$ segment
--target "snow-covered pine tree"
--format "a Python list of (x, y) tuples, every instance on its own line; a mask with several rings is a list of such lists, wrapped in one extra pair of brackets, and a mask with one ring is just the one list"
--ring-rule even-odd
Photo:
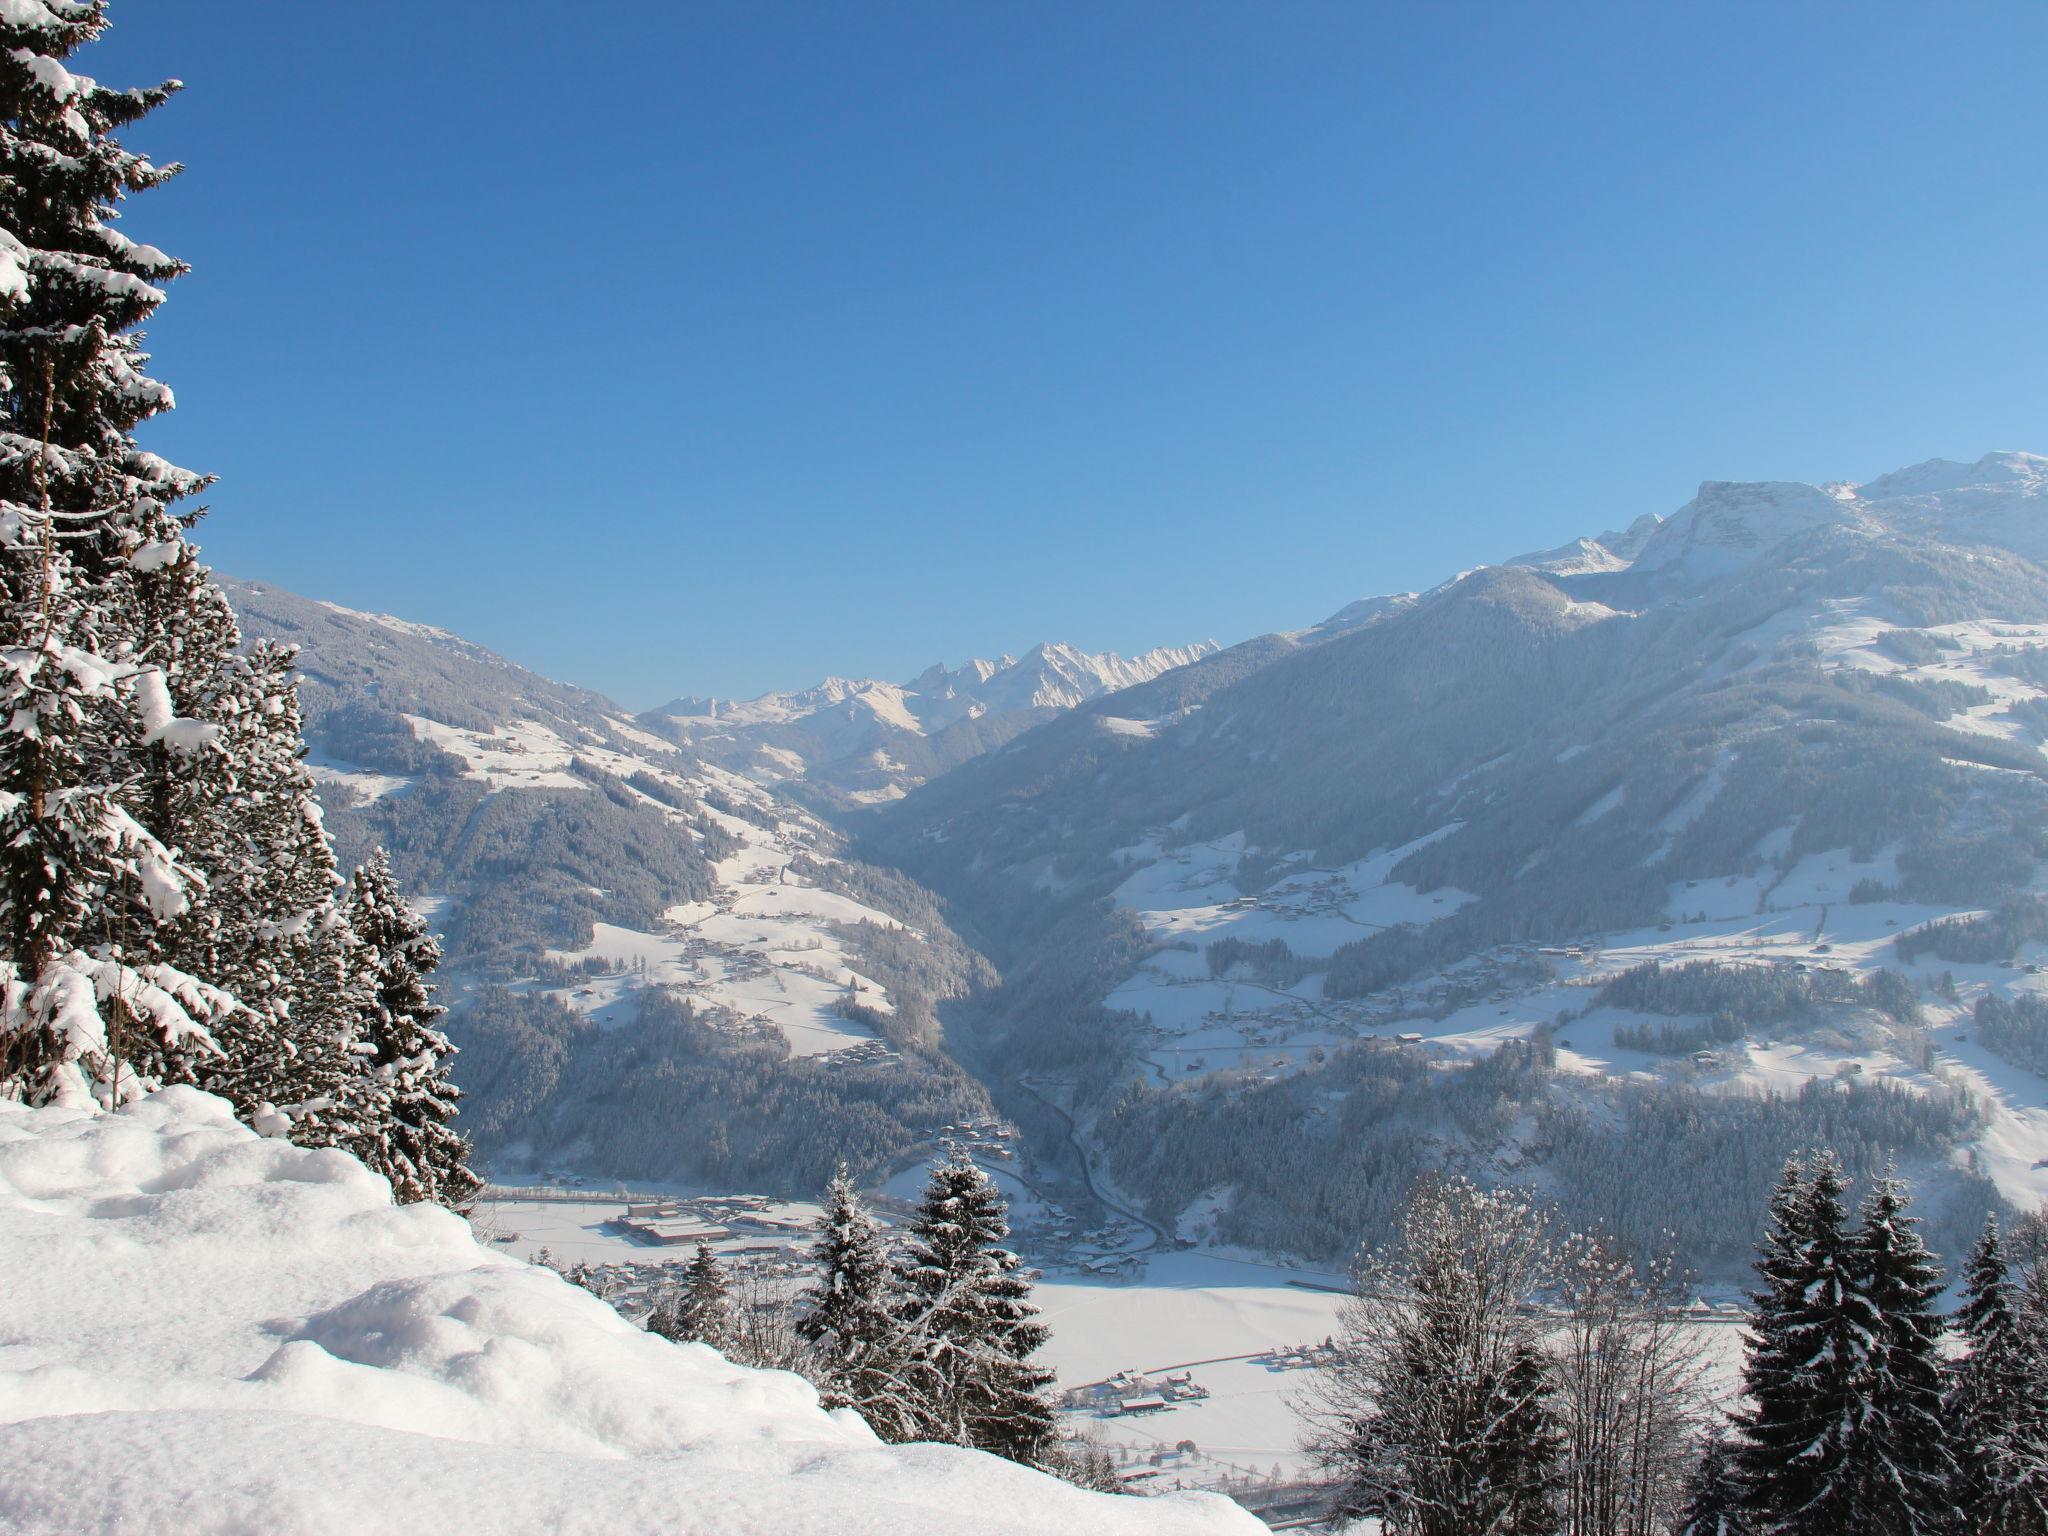
[(1889, 1168), (1865, 1199), (1854, 1243), (1855, 1282), (1875, 1322), (1860, 1394), (1862, 1413), (1851, 1446), (1850, 1469), (1860, 1513), (1856, 1529), (1877, 1536), (1936, 1536), (1948, 1527), (1954, 1472), (1942, 1411), (1942, 1321), (1932, 1305), (1943, 1286), (1941, 1271), (1919, 1235), (1917, 1219), (1908, 1214), (1910, 1196)]
[(399, 1204), (430, 1200), (460, 1211), (472, 1203), (481, 1183), (468, 1168), (469, 1144), (452, 1125), (461, 1095), (448, 1074), (454, 1048), (435, 1023), (447, 1011), (435, 1002), (427, 978), (441, 961), (440, 948), (424, 922), (404, 902), (384, 851), (379, 847), (351, 879), (347, 911), (361, 963), (373, 975), (373, 1004), (365, 1032), (366, 1116), (364, 1130), (352, 1148), (367, 1165), (389, 1177)]
[(713, 1251), (700, 1243), (686, 1270), (683, 1282), (667, 1291), (648, 1320), (648, 1330), (674, 1342), (699, 1342), (721, 1349), (725, 1348), (733, 1328), (733, 1305), (726, 1279)]
[(1846, 1228), (1845, 1180), (1834, 1156), (1823, 1152), (1802, 1169), (1789, 1166), (1771, 1198), (1770, 1222), (1757, 1266), (1764, 1283), (1753, 1296), (1754, 1308), (1742, 1378), (1749, 1407), (1736, 1419), (1743, 1435), (1737, 1451), (1746, 1514), (1753, 1529), (1771, 1536), (1847, 1536), (1862, 1510), (1851, 1456), (1865, 1415), (1864, 1395), (1870, 1353), (1879, 1335), (1878, 1319), (1863, 1292), (1854, 1237)]
[(904, 1346), (896, 1277), (881, 1227), (860, 1197), (843, 1162), (828, 1188), (822, 1233), (811, 1251), (818, 1277), (799, 1321), (799, 1330), (814, 1352), (817, 1383), (827, 1406), (854, 1408), (883, 1439), (899, 1442), (915, 1438), (918, 1420), (904, 1399)]
[(992, 1181), (962, 1147), (956, 1147), (932, 1171), (911, 1229), (902, 1274), (911, 1405), (922, 1420), (917, 1436), (979, 1448), (1029, 1465), (1050, 1466), (1058, 1447), (1056, 1413), (1045, 1392), (1053, 1374), (1029, 1362), (1049, 1334), (1036, 1318), (1019, 1256), (1001, 1246), (1008, 1235), (1006, 1204)]
[(2031, 1327), (2013, 1283), (1997, 1218), (1993, 1215), (1973, 1247), (1965, 1268), (1962, 1301), (1953, 1319), (1966, 1351), (1951, 1364), (1943, 1412), (1958, 1467), (1951, 1500), (1960, 1529), (1986, 1536), (2041, 1536), (2048, 1531), (2048, 1364), (2038, 1331)]
[(167, 508), (207, 482), (136, 447), (134, 427), (172, 404), (169, 390), (145, 376), (136, 328), (165, 297), (159, 284), (185, 270), (180, 263), (115, 231), (118, 202), (174, 174), (124, 149), (112, 135), (166, 100), (177, 84), (117, 92), (69, 71), (62, 62), (106, 26), (98, 0), (22, 0), (0, 12), (0, 720), (0, 1096), (114, 1103), (192, 1068), (212, 1047), (204, 1026), (233, 1009), (230, 997), (162, 960), (156, 932), (185, 914), (204, 880), (147, 825), (135, 793), (140, 751), (203, 749), (206, 728), (174, 716), (161, 674), (137, 656), (135, 579), (180, 525)]
[(1546, 1215), (1514, 1191), (1481, 1189), (1462, 1177), (1430, 1177), (1418, 1182), (1401, 1213), (1398, 1244), (1365, 1257), (1343, 1310), (1333, 1358), (1316, 1373), (1305, 1400), (1311, 1454), (1336, 1478), (1336, 1512), (1347, 1519), (1376, 1517), (1401, 1536), (1466, 1536), (1544, 1519), (1530, 1473), (1553, 1461), (1538, 1403), (1548, 1385), (1532, 1369), (1543, 1341), (1531, 1302), (1555, 1283), (1558, 1258)]
[(1724, 1436), (1716, 1432), (1709, 1438), (1688, 1484), (1685, 1506), (1674, 1536), (1749, 1536), (1731, 1446)]

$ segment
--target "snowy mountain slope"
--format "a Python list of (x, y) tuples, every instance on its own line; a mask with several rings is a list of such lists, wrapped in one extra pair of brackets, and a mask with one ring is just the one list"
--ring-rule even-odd
[[(1640, 535), (1641, 556), (1479, 570), (1319, 644), (1275, 647), (1144, 734), (1079, 731), (1081, 716), (1046, 725), (887, 809), (863, 846), (952, 898), (989, 934), (1009, 979), (988, 1010), (993, 1053), (1093, 1130), (1105, 1170), (1163, 1221), (1199, 1197), (1233, 1240), (1338, 1259), (1374, 1218), (1367, 1169), (1463, 1160), (1485, 1175), (1535, 1178), (1585, 1216), (1612, 1216), (1593, 1165), (1564, 1173), (1578, 1114), (1610, 1127), (1631, 1095), (1664, 1095), (1681, 1122), (1697, 1093), (1722, 1094), (1734, 1125), (1758, 1091), (1887, 1083), (1924, 1103), (1883, 1136), (1930, 1179), (1942, 1217), (1966, 1224), (1987, 1197), (2031, 1206), (2048, 1191), (2048, 1084), (1968, 1043), (1975, 999), (2030, 990), (2022, 956), (1968, 975), (1890, 947), (1918, 924), (2048, 888), (2048, 628), (2048, 574), (1986, 532), (2029, 531), (2033, 462), (2004, 455), (1854, 487), (1716, 485)], [(1567, 1027), (1621, 964), (1656, 957), (1905, 976), (1918, 992), (1953, 971), (1957, 996), (1923, 999), (1912, 1025), (1843, 1003), (1708, 1052), (1619, 1048), (1612, 1010)], [(1380, 1115), (1332, 1147), (1314, 1136), (1319, 1116), (1335, 1131), (1361, 1073), (1379, 1094), (1404, 1070), (1377, 1047), (1400, 1035), (1436, 1064), (1507, 1072), (1528, 1105), (1521, 1123), (1474, 1121), (1451, 1090), (1410, 1112), (1438, 1128), (1393, 1153)], [(1645, 1191), (1625, 1219), (1669, 1215), (1707, 1263), (1746, 1253), (1750, 1202), (1662, 1207)], [(1745, 1159), (1821, 1110), (1787, 1103), (1785, 1123), (1729, 1133), (1702, 1178), (1756, 1181)], [(1203, 1145), (1230, 1146), (1233, 1117), (1291, 1127), (1199, 1180)], [(1493, 1054), (1542, 1037), (1556, 1066)], [(1970, 1095), (1972, 1123), (1944, 1119), (1953, 1093)], [(1638, 1026), (1703, 1032), (1705, 1015)], [(1865, 1096), (1855, 1114), (1883, 1117), (1891, 1101)], [(1650, 1155), (1617, 1142), (1596, 1162)], [(1317, 1228), (1333, 1205), (1355, 1217)]]
[(108, 1116), (0, 1104), (0, 1294), (8, 1298), (0, 1380), (0, 1527), (28, 1536), (86, 1531), (347, 1533), (629, 1533), (688, 1529), (703, 1536), (794, 1536), (798, 1533), (1217, 1533), (1263, 1529), (1225, 1500), (1197, 1494), (1141, 1500), (1096, 1496), (990, 1456), (943, 1447), (884, 1448), (852, 1415), (826, 1413), (799, 1377), (735, 1367), (702, 1345), (668, 1345), (556, 1276), (477, 1245), (462, 1219), (432, 1206), (392, 1207), (386, 1185), (343, 1153), (256, 1139), (219, 1100), (177, 1087)]
[(1857, 500), (1900, 531), (1966, 545), (1988, 545), (2009, 549), (2038, 562), (2048, 558), (2048, 456), (1997, 451), (1967, 465), (1938, 459), (1887, 475), (1855, 489)]
[[(841, 1112), (863, 1124), (862, 1156), (886, 1162), (906, 1153), (932, 1124), (985, 1105), (938, 1044), (937, 1005), (984, 980), (986, 965), (952, 933), (936, 902), (908, 882), (848, 860), (839, 834), (810, 811), (643, 728), (603, 696), (553, 683), (441, 631), (236, 583), (229, 587), (250, 634), (301, 643), (302, 697), (330, 824), (347, 862), (382, 844), (445, 935), (456, 1038), (472, 1046), (456, 1068), (486, 1155), (577, 1164), (609, 1145), (626, 1163), (592, 1171), (658, 1178), (709, 1173), (711, 1157), (734, 1155), (752, 1178), (813, 1193), (815, 1149), (793, 1166), (794, 1126), (764, 1142), (760, 1128), (738, 1125), (717, 1154), (705, 1079), (794, 1080), (823, 1129)], [(661, 1058), (672, 1093), (624, 1127), (608, 1124), (609, 1063), (637, 1052)], [(661, 991), (660, 1024), (642, 1018), (648, 987)]]
[(1739, 568), (1769, 549), (1799, 535), (1826, 527), (1862, 525), (1854, 497), (1794, 482), (1703, 482), (1696, 497), (1658, 526), (1629, 565), (1638, 572), (1664, 572), (1697, 580), (1710, 579)]
[(1135, 657), (1090, 653), (1059, 643), (1041, 644), (1020, 657), (970, 661), (957, 669), (936, 665), (905, 684), (831, 678), (815, 687), (742, 701), (683, 698), (643, 715), (642, 722), (712, 760), (767, 784), (798, 781), (824, 804), (838, 808), (883, 803), (1044, 719), (1196, 661), (1218, 649), (1212, 641), (1158, 648)]

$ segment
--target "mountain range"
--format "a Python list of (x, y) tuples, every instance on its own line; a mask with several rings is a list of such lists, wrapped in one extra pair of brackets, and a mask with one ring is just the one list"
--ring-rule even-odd
[[(892, 684), (841, 681), (737, 704), (690, 699), (635, 717), (588, 692), (546, 683), (437, 631), (238, 587), (248, 628), (305, 644), (309, 719), (345, 845), (392, 840), (449, 928), (487, 1146), (615, 1174), (810, 1178), (828, 1131), (877, 1174), (977, 1103), (1019, 1123), (1047, 1186), (1119, 1201), (1176, 1237), (1338, 1259), (1381, 1230), (1415, 1172), (1444, 1167), (1540, 1185), (1574, 1220), (1599, 1221), (1639, 1245), (1670, 1238), (1703, 1268), (1740, 1264), (1762, 1193), (1786, 1151), (1827, 1138), (1859, 1166), (1899, 1156), (1920, 1176), (1945, 1239), (1994, 1208), (2048, 1197), (2048, 1055), (1975, 1025), (1985, 999), (2032, 1017), (2040, 860), (2048, 854), (2048, 458), (2005, 453), (1920, 464), (1861, 485), (1709, 482), (1678, 511), (1458, 576), (1432, 591), (1367, 598), (1299, 631), (1120, 660), (1053, 646)], [(738, 1110), (749, 1071), (783, 1097), (773, 1112)], [(768, 890), (805, 890), (785, 925), (768, 930)], [(668, 1052), (658, 1114), (646, 1104), (648, 1052)], [(619, 961), (596, 985), (546, 967)], [(773, 1125), (801, 1106), (817, 1136)]]
[(744, 702), (684, 696), (643, 716), (641, 722), (705, 757), (765, 783), (788, 783), (831, 806), (882, 804), (1068, 709), (1198, 660), (1219, 648), (1212, 641), (1155, 649), (1132, 658), (1082, 651), (1062, 643), (1042, 643), (1021, 656), (971, 660), (956, 669), (937, 664), (904, 684), (830, 677), (812, 688), (771, 693)]

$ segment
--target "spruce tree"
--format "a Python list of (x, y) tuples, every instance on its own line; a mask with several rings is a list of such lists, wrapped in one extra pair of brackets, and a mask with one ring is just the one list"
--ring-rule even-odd
[(2048, 1371), (2038, 1331), (2031, 1326), (2012, 1280), (1998, 1223), (1994, 1215), (1974, 1245), (1965, 1268), (1962, 1300), (1953, 1322), (1966, 1350), (1949, 1368), (1944, 1414), (1957, 1465), (1952, 1502), (1960, 1529), (1986, 1536), (2048, 1536)]
[(178, 89), (111, 90), (69, 71), (63, 62), (107, 25), (100, 0), (25, 0), (0, 8), (0, 1097), (114, 1103), (168, 1081), (194, 1082), (227, 1096), (245, 1120), (310, 1145), (351, 1144), (376, 1132), (383, 1104), (364, 1065), (377, 982), (336, 900), (339, 881), (307, 769), (290, 650), (261, 644), (245, 654), (231, 610), (186, 537), (200, 513), (178, 509), (208, 482), (137, 447), (134, 429), (172, 404), (171, 391), (145, 375), (138, 330), (184, 265), (116, 231), (121, 203), (176, 173), (123, 148), (115, 136)]
[(814, 1351), (818, 1384), (826, 1406), (854, 1408), (883, 1439), (899, 1441), (914, 1437), (917, 1422), (903, 1401), (903, 1345), (895, 1274), (880, 1226), (861, 1199), (844, 1164), (840, 1165), (826, 1195), (824, 1228), (812, 1251), (818, 1277), (799, 1322), (800, 1333)]
[(1854, 1246), (1855, 1280), (1875, 1324), (1861, 1391), (1861, 1416), (1851, 1447), (1851, 1476), (1860, 1508), (1858, 1529), (1879, 1536), (1932, 1536), (1946, 1527), (1954, 1474), (1942, 1411), (1942, 1322), (1932, 1305), (1943, 1285), (1941, 1272), (1919, 1235), (1917, 1219), (1908, 1215), (1909, 1195), (1889, 1169), (1866, 1197)]
[(1718, 1431), (1710, 1437), (1690, 1479), (1684, 1509), (1674, 1536), (1749, 1536), (1749, 1528), (1744, 1519), (1743, 1500), (1729, 1441)]
[(215, 1049), (205, 1026), (232, 1011), (231, 997), (166, 960), (158, 933), (187, 913), (205, 880), (152, 825), (139, 786), (145, 757), (208, 751), (210, 728), (175, 715), (161, 658), (145, 655), (138, 580), (179, 545), (185, 521), (168, 510), (207, 482), (137, 448), (134, 428), (173, 403), (168, 389), (146, 376), (137, 331), (184, 265), (117, 232), (118, 203), (176, 173), (124, 149), (113, 135), (167, 100), (176, 83), (122, 92), (70, 72), (63, 62), (107, 25), (98, 0), (25, 0), (0, 12), (0, 722), (0, 1096), (113, 1104), (192, 1068)]
[(351, 1148), (369, 1167), (388, 1176), (397, 1202), (434, 1201), (459, 1210), (471, 1204), (481, 1183), (468, 1168), (469, 1143), (453, 1127), (460, 1093), (448, 1076), (454, 1048), (435, 1023), (447, 1011), (435, 1002), (427, 979), (442, 958), (437, 942), (424, 923), (404, 902), (381, 847), (352, 878), (347, 910), (348, 924), (358, 948), (354, 963), (372, 978), (371, 1007), (363, 1034), (364, 1129)]
[(1810, 1180), (1807, 1171), (1795, 1157), (1787, 1161), (1768, 1201), (1766, 1224), (1754, 1266), (1761, 1284), (1750, 1295), (1750, 1319), (1744, 1340), (1743, 1389), (1748, 1406), (1734, 1416), (1742, 1436), (1731, 1449), (1732, 1473), (1745, 1489), (1745, 1506), (1761, 1519), (1766, 1486), (1779, 1467), (1798, 1451), (1791, 1428), (1804, 1404), (1803, 1364), (1790, 1328), (1804, 1300), (1806, 1251), (1812, 1228)]
[(918, 1436), (971, 1446), (1032, 1465), (1049, 1466), (1057, 1447), (1056, 1413), (1045, 1393), (1053, 1374), (1029, 1362), (1049, 1334), (1036, 1320), (1028, 1283), (1017, 1273), (1022, 1260), (1001, 1245), (1008, 1235), (1006, 1206), (992, 1181), (961, 1147), (933, 1169), (911, 1230), (902, 1277), (911, 1403), (921, 1421)]
[(709, 1246), (700, 1244), (686, 1270), (683, 1282), (669, 1290), (648, 1320), (648, 1329), (673, 1342), (700, 1342), (722, 1350), (727, 1347), (733, 1332), (733, 1306), (724, 1274)]
[(1772, 1196), (1770, 1222), (1757, 1266), (1764, 1283), (1752, 1298), (1755, 1306), (1742, 1377), (1749, 1405), (1737, 1420), (1743, 1435), (1736, 1457), (1744, 1488), (1744, 1509), (1754, 1530), (1776, 1536), (1847, 1536), (1862, 1512), (1853, 1457), (1863, 1422), (1869, 1357), (1879, 1338), (1879, 1322), (1862, 1289), (1855, 1238), (1846, 1229), (1845, 1180), (1832, 1154), (1821, 1154), (1803, 1170), (1789, 1166)]

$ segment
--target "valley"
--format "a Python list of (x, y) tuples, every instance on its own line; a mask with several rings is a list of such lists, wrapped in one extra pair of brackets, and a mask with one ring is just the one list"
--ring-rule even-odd
[[(1958, 960), (1956, 933), (2047, 895), (2048, 580), (2019, 549), (1949, 545), (1942, 523), (2013, 530), (2048, 478), (2010, 454), (1943, 490), (1867, 498), (1847, 489), (1709, 486), (1679, 514), (1231, 648), (1157, 652), (1128, 665), (1058, 647), (895, 685), (844, 684), (737, 705), (686, 700), (643, 715), (527, 673), (439, 631), (260, 591), (244, 619), (303, 644), (315, 765), (345, 850), (386, 842), (450, 937), (449, 985), (481, 1153), (505, 1175), (803, 1200), (842, 1156), (900, 1219), (928, 1161), (964, 1124), (1016, 1122), (978, 1154), (1004, 1191), (1039, 1284), (1072, 1423), (1095, 1422), (1126, 1466), (1197, 1486), (1284, 1482), (1301, 1469), (1282, 1367), (1255, 1358), (1326, 1334), (1352, 1247), (1376, 1240), (1410, 1179), (1429, 1168), (1538, 1188), (1566, 1214), (1637, 1243), (1676, 1242), (1714, 1308), (1737, 1294), (1760, 1193), (1788, 1151), (1848, 1133), (1866, 1172), (1892, 1157), (1924, 1193), (1936, 1242), (1952, 1250), (1987, 1208), (2026, 1212), (2048, 1200), (2048, 1078), (1985, 1043), (1980, 1006), (2048, 997), (2041, 939)], [(519, 1209), (520, 1247), (658, 1265), (598, 1204)], [(1095, 1384), (1128, 1369), (1146, 1384), (1194, 1360), (1207, 1396), (1102, 1421)], [(912, 771), (905, 737), (948, 744)]]

